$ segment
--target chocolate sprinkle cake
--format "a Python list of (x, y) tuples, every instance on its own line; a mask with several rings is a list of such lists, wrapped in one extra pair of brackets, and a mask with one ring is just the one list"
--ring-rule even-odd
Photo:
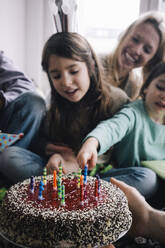
[(38, 199), (39, 191), (39, 184), (42, 177), (35, 177), (34, 192), (32, 193), (30, 189), (30, 180), (28, 179), (22, 182), (16, 184), (10, 188), (3, 201), (0, 211), (0, 225), (1, 231), (5, 237), (17, 244), (32, 248), (74, 247), (86, 248), (95, 247), (102, 247), (114, 242), (124, 235), (130, 228), (132, 221), (131, 211), (129, 211), (127, 199), (123, 192), (114, 185), (100, 179), (100, 190), (97, 198), (95, 192), (96, 191), (95, 182), (96, 178), (88, 176), (86, 185), (84, 185), (83, 200), (80, 196), (80, 190), (77, 186), (77, 179), (72, 175), (62, 176), (62, 182), (65, 186), (65, 204), (61, 205), (57, 191), (53, 189), (53, 176), (49, 175), (47, 178), (47, 184), (44, 186), (43, 197), (42, 201)]

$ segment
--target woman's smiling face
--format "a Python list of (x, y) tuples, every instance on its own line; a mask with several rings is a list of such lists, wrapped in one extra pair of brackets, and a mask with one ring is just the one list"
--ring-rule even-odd
[(123, 41), (119, 50), (118, 58), (118, 62), (120, 69), (128, 72), (134, 68), (143, 66), (149, 61), (153, 58), (157, 51), (159, 45), (160, 39), (160, 37), (158, 33), (152, 24), (148, 23), (142, 23), (144, 24), (140, 24), (131, 31)]

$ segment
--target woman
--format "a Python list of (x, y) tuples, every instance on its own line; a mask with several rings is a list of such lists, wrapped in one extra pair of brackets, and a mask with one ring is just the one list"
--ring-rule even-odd
[[(165, 36), (165, 31), (163, 15), (158, 12), (149, 12), (144, 15), (140, 17), (127, 28), (125, 32), (121, 36), (119, 42), (115, 50), (110, 54), (106, 56), (101, 58), (105, 73), (105, 77), (106, 81), (115, 86), (120, 88), (124, 90), (131, 99), (134, 100), (138, 97), (140, 89), (144, 80), (145, 80), (149, 73), (156, 64), (164, 60), (165, 54), (164, 50)], [(143, 68), (142, 72), (139, 70), (135, 70), (135, 68)]]

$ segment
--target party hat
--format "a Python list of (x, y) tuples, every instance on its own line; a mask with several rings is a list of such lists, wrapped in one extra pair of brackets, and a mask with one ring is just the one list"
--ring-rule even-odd
[(4, 151), (3, 150), (11, 145), (22, 138), (24, 134), (23, 133), (17, 134), (12, 134), (4, 133), (0, 132), (0, 151)]

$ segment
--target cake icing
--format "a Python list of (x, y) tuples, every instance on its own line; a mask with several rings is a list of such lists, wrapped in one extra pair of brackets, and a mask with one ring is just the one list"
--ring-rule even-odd
[(99, 197), (95, 198), (95, 182), (96, 178), (87, 176), (87, 183), (84, 187), (84, 198), (81, 202), (80, 190), (77, 186), (77, 179), (72, 175), (63, 176), (62, 180), (65, 187), (65, 205), (61, 207), (61, 202), (58, 198), (58, 194), (56, 190), (53, 190), (53, 176), (49, 175), (47, 178), (47, 183), (44, 187), (43, 196), (43, 200), (38, 200), (39, 183), (42, 177), (35, 177), (35, 182), (34, 193), (31, 193), (29, 183), (29, 179), (16, 184), (10, 188), (2, 204), (0, 211), (0, 225), (4, 235), (9, 239), (16, 243), (27, 247), (34, 248), (72, 247), (83, 248), (102, 247), (114, 242), (126, 233), (129, 229), (132, 222), (131, 212), (129, 211), (127, 199), (123, 192), (114, 185), (100, 179), (100, 190)]

